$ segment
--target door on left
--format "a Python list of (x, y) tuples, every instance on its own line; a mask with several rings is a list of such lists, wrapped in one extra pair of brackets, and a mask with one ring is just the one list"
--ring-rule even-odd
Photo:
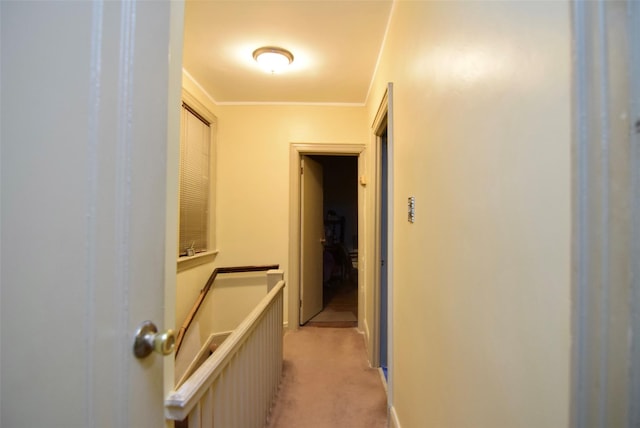
[(170, 23), (179, 21), (182, 4), (174, 2), (99, 1), (0, 2), (1, 97), (0, 314), (1, 337), (0, 360), (0, 425), (10, 427), (163, 427), (163, 390), (174, 359), (155, 354), (140, 360), (133, 355), (134, 332), (144, 320), (153, 320), (161, 331), (173, 327), (176, 240), (177, 162), (178, 145), (181, 30)]

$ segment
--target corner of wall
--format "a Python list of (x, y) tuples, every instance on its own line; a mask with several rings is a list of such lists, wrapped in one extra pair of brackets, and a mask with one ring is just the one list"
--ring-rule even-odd
[(182, 71), (182, 88), (186, 90), (191, 94), (201, 103), (215, 115), (218, 115), (219, 108), (217, 103), (213, 97), (200, 84), (187, 70), (183, 68)]

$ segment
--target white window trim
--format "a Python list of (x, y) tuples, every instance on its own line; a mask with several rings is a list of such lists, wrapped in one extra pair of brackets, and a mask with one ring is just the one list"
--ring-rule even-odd
[[(216, 146), (217, 120), (216, 116), (192, 94), (183, 88), (182, 93), (181, 101), (203, 118), (209, 123), (210, 129), (210, 150), (211, 158), (210, 163), (209, 210), (208, 237), (209, 249), (204, 252), (198, 253), (192, 256), (178, 256), (177, 261), (179, 271), (211, 261), (218, 253), (216, 237), (216, 189), (217, 181), (216, 177), (217, 169), (217, 153)], [(179, 230), (180, 224), (178, 220), (178, 238), (180, 235)]]

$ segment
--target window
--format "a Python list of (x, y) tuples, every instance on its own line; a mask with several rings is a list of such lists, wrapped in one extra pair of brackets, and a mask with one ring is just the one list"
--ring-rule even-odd
[(186, 92), (183, 92), (183, 102), (181, 112), (180, 171), (180, 214), (178, 256), (182, 257), (215, 251), (214, 215), (215, 211), (214, 199), (215, 195), (215, 137), (215, 117), (200, 103)]

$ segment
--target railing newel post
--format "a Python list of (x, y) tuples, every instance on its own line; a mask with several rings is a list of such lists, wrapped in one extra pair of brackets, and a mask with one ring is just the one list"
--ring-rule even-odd
[(276, 284), (280, 281), (284, 280), (284, 270), (273, 269), (268, 271), (267, 272), (267, 292), (270, 292)]

